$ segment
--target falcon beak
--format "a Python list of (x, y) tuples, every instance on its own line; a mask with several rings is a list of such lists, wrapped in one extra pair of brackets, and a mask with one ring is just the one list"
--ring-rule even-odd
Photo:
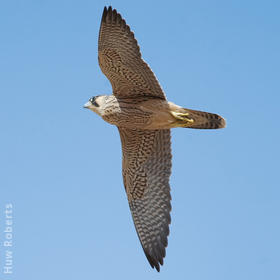
[(89, 109), (92, 105), (90, 101), (89, 100), (86, 104), (85, 103), (83, 107)]

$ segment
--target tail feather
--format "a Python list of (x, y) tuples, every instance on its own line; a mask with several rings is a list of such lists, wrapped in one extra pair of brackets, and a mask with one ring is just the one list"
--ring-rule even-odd
[(176, 119), (176, 126), (197, 129), (216, 129), (223, 128), (227, 125), (225, 119), (220, 116), (216, 114), (200, 111), (182, 108), (177, 114), (177, 112), (172, 114)]

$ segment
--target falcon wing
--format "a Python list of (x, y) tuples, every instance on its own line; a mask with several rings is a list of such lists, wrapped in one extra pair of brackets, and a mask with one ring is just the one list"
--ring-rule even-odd
[(102, 71), (110, 81), (112, 86), (114, 95), (125, 98), (129, 97), (146, 96), (152, 96), (164, 99), (166, 98), (155, 76), (147, 64), (142, 60), (139, 47), (133, 33), (117, 11), (110, 6), (109, 8), (105, 7), (103, 12), (99, 34), (98, 47), (98, 58), (100, 67)]
[(151, 266), (159, 271), (160, 267), (159, 264), (163, 265), (163, 259), (166, 253), (165, 249), (168, 243), (167, 238), (169, 234), (169, 225), (171, 221), (170, 214), (171, 208), (170, 199), (171, 201), (169, 179), (171, 172), (171, 145), (170, 130), (139, 130), (122, 128), (118, 127), (121, 139), (123, 156), (123, 179), (128, 199), (136, 230), (146, 256)]

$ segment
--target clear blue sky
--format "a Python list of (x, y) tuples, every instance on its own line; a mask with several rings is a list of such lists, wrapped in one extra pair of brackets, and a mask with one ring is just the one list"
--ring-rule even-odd
[[(4, 247), (0, 245), (0, 278), (21, 280), (74, 279), (166, 279), (217, 280), (280, 279), (280, 222), (279, 144), (280, 140), (279, 110), (280, 100), (280, 31), (279, 1), (221, 1), (115, 1), (40, 1), (0, 1), (0, 120), (1, 125), (0, 150), (0, 242), (4, 237), (4, 212), (6, 203), (12, 203), (14, 220), (13, 276), (3, 275)], [(169, 100), (185, 107), (219, 113), (227, 119), (227, 128), (219, 131), (205, 131), (182, 129), (173, 129), (172, 218), (171, 232), (165, 262), (160, 274), (151, 269), (143, 253), (132, 222), (122, 181), (120, 140), (117, 129), (81, 106), (92, 96), (111, 92), (111, 86), (99, 68), (97, 60), (97, 39), (103, 6), (110, 4), (120, 12), (135, 33), (143, 55), (157, 76)]]

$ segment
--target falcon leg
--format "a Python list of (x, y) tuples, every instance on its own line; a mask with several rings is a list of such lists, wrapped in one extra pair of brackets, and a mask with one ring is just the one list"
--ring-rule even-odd
[(194, 121), (193, 119), (189, 117), (189, 113), (181, 113), (172, 111), (170, 112), (172, 116), (176, 119), (176, 127), (187, 127), (192, 124), (194, 123)]

